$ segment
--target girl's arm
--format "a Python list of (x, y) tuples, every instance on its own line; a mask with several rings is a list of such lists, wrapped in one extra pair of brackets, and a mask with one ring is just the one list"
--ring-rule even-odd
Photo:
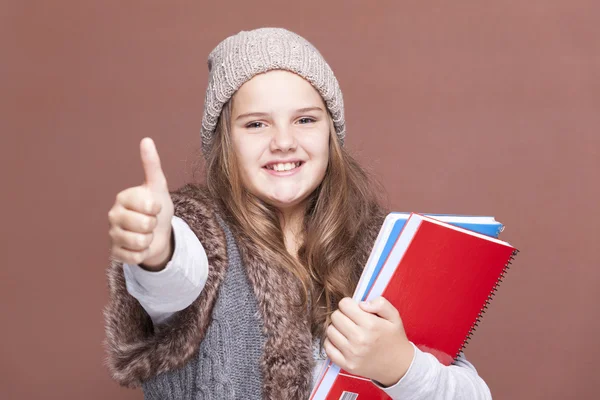
[(155, 326), (166, 321), (176, 312), (186, 308), (198, 297), (205, 285), (208, 274), (208, 260), (204, 248), (197, 237), (190, 228), (186, 222), (177, 216), (172, 216), (172, 227), (175, 240), (175, 246), (173, 256), (164, 269), (156, 272), (146, 270), (137, 265), (124, 264), (123, 268), (128, 293), (135, 297), (151, 318)]
[(462, 352), (457, 359), (451, 366), (442, 365), (432, 354), (419, 350), (413, 343), (415, 354), (412, 363), (405, 375), (395, 385), (385, 388), (379, 385), (393, 400), (453, 400), (457, 399), (474, 400), (491, 400), (492, 398), (489, 388), (471, 363), (467, 361)]
[[(178, 219), (170, 217), (171, 227), (175, 241), (171, 264), (167, 270), (142, 275), (133, 268), (127, 268), (132, 274), (126, 279), (123, 263), (113, 258), (109, 260), (107, 271), (109, 298), (104, 310), (105, 330), (106, 364), (113, 378), (123, 386), (136, 387), (151, 378), (166, 371), (180, 367), (194, 355), (199, 344), (198, 336), (210, 323), (210, 318), (217, 296), (218, 289), (224, 278), (227, 265), (226, 237), (215, 211), (215, 207), (205, 188), (192, 184), (187, 184), (171, 193), (175, 215), (185, 221), (201, 245), (195, 250), (186, 243), (196, 241), (181, 230)], [(155, 324), (140, 302), (130, 291), (143, 299), (145, 306), (158, 312), (175, 312), (166, 323)], [(167, 287), (166, 279), (144, 280), (149, 277), (154, 278), (162, 273), (167, 277), (185, 277), (175, 289)], [(172, 295), (172, 291), (177, 291), (177, 297), (186, 297), (188, 306), (178, 311), (183, 305)], [(192, 262), (175, 262), (180, 256), (196, 260)], [(190, 266), (190, 271), (180, 273), (179, 267)]]

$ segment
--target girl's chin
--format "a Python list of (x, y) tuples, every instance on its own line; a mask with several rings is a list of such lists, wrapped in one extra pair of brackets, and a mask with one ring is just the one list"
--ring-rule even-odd
[(266, 203), (281, 210), (293, 208), (303, 205), (313, 191), (315, 190), (302, 184), (284, 185), (267, 185), (255, 185), (250, 191), (257, 197)]
[(302, 203), (303, 199), (295, 199), (283, 198), (270, 198), (266, 200), (267, 203), (282, 210), (287, 209), (293, 208), (297, 206)]
[(281, 193), (275, 194), (271, 193), (265, 196), (261, 196), (264, 201), (271, 205), (280, 209), (287, 209), (296, 207), (300, 205), (305, 201), (308, 196), (307, 194), (299, 193)]

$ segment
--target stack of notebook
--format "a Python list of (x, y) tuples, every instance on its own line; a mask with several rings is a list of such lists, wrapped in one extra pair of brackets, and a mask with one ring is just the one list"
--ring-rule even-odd
[[(492, 217), (411, 214), (405, 213), (390, 213), (382, 226), (353, 297), (357, 301), (370, 300), (382, 295), (397, 308), (402, 319), (408, 339), (421, 349), (431, 353), (444, 365), (450, 365), (466, 345), (505, 274), (517, 250), (509, 244), (496, 238), (504, 227)], [(335, 399), (390, 399), (369, 380), (349, 373), (327, 360), (313, 389), (310, 400)]]

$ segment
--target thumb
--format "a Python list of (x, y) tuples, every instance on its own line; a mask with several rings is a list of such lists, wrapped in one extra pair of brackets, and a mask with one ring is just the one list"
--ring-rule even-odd
[(168, 190), (166, 179), (162, 170), (159, 156), (153, 140), (147, 137), (140, 142), (140, 153), (145, 177), (144, 184), (151, 189), (158, 190)]
[(396, 308), (387, 300), (381, 296), (371, 300), (365, 301), (360, 303), (360, 307), (365, 311), (370, 313), (375, 314), (391, 322), (400, 322), (401, 320), (398, 312)]

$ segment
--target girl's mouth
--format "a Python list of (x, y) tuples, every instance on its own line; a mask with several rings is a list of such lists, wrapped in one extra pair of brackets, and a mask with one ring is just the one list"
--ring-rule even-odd
[(294, 161), (290, 162), (283, 162), (269, 163), (263, 167), (269, 174), (277, 176), (288, 176), (293, 174), (300, 170), (300, 168), (304, 165), (304, 161)]
[(299, 167), (304, 163), (300, 161), (296, 161), (298, 162), (275, 163), (269, 164), (264, 167), (264, 168), (278, 172), (285, 172), (293, 170)]

